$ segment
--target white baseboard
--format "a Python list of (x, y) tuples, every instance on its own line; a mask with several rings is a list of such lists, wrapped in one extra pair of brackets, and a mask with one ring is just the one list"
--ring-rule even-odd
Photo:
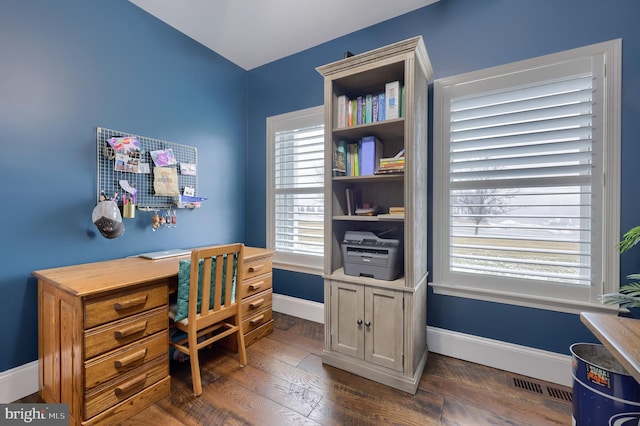
[[(571, 368), (571, 357), (569, 356), (471, 335), (433, 327), (427, 327), (427, 339), (429, 351), (519, 374), (525, 376), (570, 387), (572, 386)], [(0, 373), (0, 403), (10, 403), (34, 393), (38, 391), (38, 361), (34, 361)], [(315, 322), (324, 323), (324, 304), (278, 294), (273, 294), (273, 310)]]
[(293, 316), (307, 320), (320, 323), (324, 323), (324, 303), (314, 302), (298, 298), (282, 295), (273, 293), (273, 298), (272, 307), (273, 311)]
[(38, 391), (38, 361), (34, 361), (0, 373), (0, 403), (11, 403), (17, 400), (32, 394)]
[(571, 364), (571, 356), (485, 338), (433, 327), (427, 327), (427, 342), (429, 351), (440, 354), (488, 366), (525, 376), (565, 386), (572, 387)]

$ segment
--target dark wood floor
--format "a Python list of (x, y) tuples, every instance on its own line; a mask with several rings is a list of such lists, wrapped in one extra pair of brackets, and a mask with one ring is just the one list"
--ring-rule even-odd
[[(256, 342), (247, 349), (249, 361), (246, 367), (240, 368), (235, 354), (213, 348), (201, 352), (202, 374), (204, 391), (200, 397), (192, 396), (189, 363), (171, 364), (172, 394), (127, 421), (126, 425), (417, 425), (571, 425), (571, 389), (472, 363), (431, 353), (416, 395), (411, 395), (322, 364), (323, 325), (274, 312), (274, 333)], [(35, 403), (36, 395), (22, 400)]]

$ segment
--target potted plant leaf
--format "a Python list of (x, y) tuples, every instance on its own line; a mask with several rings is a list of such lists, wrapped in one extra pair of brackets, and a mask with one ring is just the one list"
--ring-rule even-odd
[[(640, 273), (627, 275), (627, 278), (633, 281), (620, 287), (618, 291), (619, 292), (603, 294), (601, 300), (606, 304), (618, 304), (623, 308), (640, 308), (640, 277)], [(620, 253), (624, 253), (640, 242), (640, 226), (636, 226), (625, 233), (622, 240), (618, 243), (617, 248)]]

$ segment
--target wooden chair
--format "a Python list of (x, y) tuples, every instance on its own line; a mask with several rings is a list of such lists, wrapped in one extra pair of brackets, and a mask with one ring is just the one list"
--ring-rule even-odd
[[(172, 320), (170, 326), (183, 332), (187, 336), (174, 340), (170, 339), (170, 346), (190, 357), (192, 381), (194, 395), (199, 396), (202, 392), (202, 387), (198, 354), (198, 350), (235, 333), (241, 368), (247, 363), (247, 359), (243, 333), (239, 289), (242, 282), (244, 244), (231, 244), (197, 249), (192, 251), (191, 261), (181, 261), (181, 272), (179, 279), (178, 298), (183, 285), (183, 299), (186, 292), (185, 286), (188, 281), (188, 313), (186, 318), (175, 320), (178, 311), (185, 308), (184, 303), (176, 307), (170, 307), (169, 315)], [(188, 268), (188, 277), (181, 273)]]

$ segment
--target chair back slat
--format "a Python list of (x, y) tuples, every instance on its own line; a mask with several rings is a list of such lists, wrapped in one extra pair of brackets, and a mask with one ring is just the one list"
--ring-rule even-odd
[(215, 281), (213, 310), (217, 311), (221, 309), (221, 305), (223, 282), (223, 267), (225, 255), (218, 255), (215, 260), (216, 264), (215, 273), (216, 271)]
[(229, 307), (232, 302), (233, 290), (233, 283), (236, 278), (234, 271), (234, 261), (236, 257), (236, 253), (227, 255), (225, 281), (224, 285), (225, 287), (225, 294), (224, 305)]
[[(202, 285), (201, 292), (201, 306), (200, 310), (201, 315), (205, 315), (209, 312), (211, 287), (211, 280), (212, 258), (204, 258), (203, 261), (202, 276), (201, 281)], [(195, 285), (197, 286), (198, 278), (200, 277), (196, 277)]]

